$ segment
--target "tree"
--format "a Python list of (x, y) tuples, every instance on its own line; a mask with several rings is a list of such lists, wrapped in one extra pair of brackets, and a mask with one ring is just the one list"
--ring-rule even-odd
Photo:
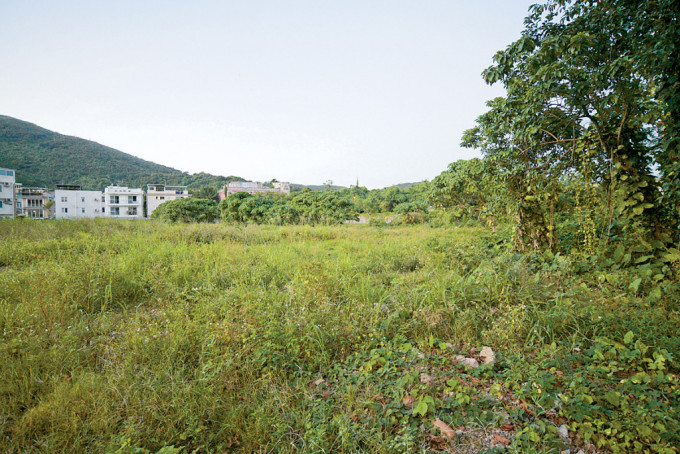
[(429, 187), (428, 199), (432, 205), (441, 208), (455, 210), (459, 216), (464, 216), (475, 219), (485, 219), (494, 229), (497, 217), (505, 214), (506, 208), (506, 198), (495, 168), (484, 160), (475, 158), (468, 160), (459, 160), (449, 164), (448, 168), (434, 179)]
[(212, 222), (219, 218), (219, 212), (217, 208), (217, 204), (211, 200), (188, 197), (167, 201), (156, 208), (150, 216), (154, 218), (169, 222)]
[[(604, 195), (604, 210), (600, 215), (599, 234), (606, 241), (613, 233), (617, 220), (624, 219), (637, 222), (619, 223), (619, 226), (640, 224), (647, 229), (659, 229), (664, 225), (661, 192), (652, 172), (654, 164), (662, 164), (662, 132), (669, 131), (660, 120), (671, 111), (660, 100), (658, 89), (666, 63), (659, 63), (656, 70), (643, 69), (650, 53), (636, 49), (636, 39), (649, 19), (631, 2), (550, 0), (545, 5), (532, 5), (522, 37), (494, 56), (495, 64), (482, 73), (488, 83), (502, 82), (508, 95), (488, 103), (490, 110), (478, 118), (476, 127), (464, 133), (463, 145), (480, 149), (503, 175), (509, 195), (514, 198), (517, 224), (516, 245), (518, 249), (553, 247), (555, 236), (553, 220), (554, 201), (560, 190), (559, 180), (562, 175), (579, 174), (587, 183), (583, 193), (598, 192)], [(655, 10), (670, 2), (655, 2)], [(659, 20), (654, 23), (660, 31), (664, 27)], [(652, 46), (653, 40), (645, 39), (644, 46)], [(626, 18), (636, 21), (633, 25), (626, 22)]]

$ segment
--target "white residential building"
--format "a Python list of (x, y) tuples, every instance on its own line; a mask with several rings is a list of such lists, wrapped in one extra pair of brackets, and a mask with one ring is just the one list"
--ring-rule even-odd
[(154, 210), (161, 204), (167, 201), (183, 198), (192, 196), (188, 193), (187, 186), (171, 186), (160, 184), (147, 184), (147, 216), (151, 216)]
[(104, 194), (100, 191), (92, 191), (82, 190), (80, 186), (61, 185), (57, 185), (54, 194), (54, 211), (57, 219), (67, 219), (88, 218), (103, 217), (107, 215), (104, 200)]
[(129, 219), (140, 218), (144, 217), (143, 205), (144, 191), (140, 188), (132, 188), (117, 186), (110, 186), (105, 189), (106, 216), (114, 218)]
[(0, 219), (14, 219), (15, 203), (14, 193), (15, 179), (15, 171), (12, 169), (0, 168)]

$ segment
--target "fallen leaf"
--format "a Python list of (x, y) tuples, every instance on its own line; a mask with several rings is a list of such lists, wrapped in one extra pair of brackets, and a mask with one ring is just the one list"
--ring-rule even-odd
[(515, 425), (513, 424), (504, 424), (500, 426), (503, 431), (510, 431), (515, 429)]
[(434, 427), (438, 428), (444, 437), (450, 440), (454, 440), (456, 437), (456, 432), (447, 424), (437, 417), (432, 423)]
[(448, 443), (443, 438), (427, 433), (426, 434), (426, 435), (431, 441), (436, 448), (440, 450), (445, 450)]
[(314, 385), (318, 386), (322, 384), (325, 380), (322, 378), (320, 378), (315, 381), (314, 380)]
[(503, 445), (507, 445), (510, 444), (510, 440), (500, 435), (496, 434), (494, 434), (494, 436), (495, 440), (503, 444)]
[(407, 395), (402, 398), (402, 402), (408, 409), (412, 408), (415, 401), (414, 397), (410, 395)]

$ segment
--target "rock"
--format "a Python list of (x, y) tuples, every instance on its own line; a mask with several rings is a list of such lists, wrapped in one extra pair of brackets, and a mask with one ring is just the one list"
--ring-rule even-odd
[(495, 354), (491, 348), (485, 345), (479, 355), (485, 365), (486, 364), (493, 363), (495, 360)]
[(457, 436), (456, 432), (447, 424), (437, 417), (432, 423), (434, 427), (439, 429), (442, 436), (450, 440), (454, 440)]
[(472, 358), (465, 358), (461, 363), (467, 367), (472, 368), (477, 368), (480, 366), (479, 365), (478, 361)]
[(567, 426), (563, 424), (557, 430), (558, 435), (562, 438), (568, 438), (569, 436), (569, 432)]
[(462, 355), (456, 355), (454, 358), (455, 361), (462, 364), (466, 366), (466, 367), (475, 368), (479, 367), (479, 363), (473, 358), (468, 358)]
[(420, 375), (420, 379), (421, 383), (426, 384), (424, 385), (430, 386), (434, 384), (434, 377), (425, 373), (421, 373)]

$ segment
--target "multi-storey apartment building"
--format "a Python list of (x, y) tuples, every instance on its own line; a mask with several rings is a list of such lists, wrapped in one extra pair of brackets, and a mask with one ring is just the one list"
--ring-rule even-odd
[(226, 185), (218, 192), (220, 200), (224, 200), (227, 197), (237, 192), (247, 192), (251, 194), (273, 192), (278, 192), (288, 194), (290, 193), (290, 182), (274, 182), (271, 187), (266, 186), (260, 182), (249, 182), (231, 182), (227, 185)]
[(150, 216), (156, 208), (166, 201), (189, 197), (192, 196), (188, 193), (187, 186), (172, 186), (160, 184), (148, 184), (146, 196), (147, 204), (147, 216)]
[(16, 183), (14, 192), (15, 198), (15, 217), (26, 217), (34, 219), (48, 219), (54, 216), (54, 193), (45, 188), (39, 187), (24, 187), (21, 183)]
[(117, 186), (110, 186), (105, 189), (106, 216), (114, 218), (131, 219), (144, 217), (143, 206), (144, 191), (140, 188), (132, 188)]
[(104, 202), (104, 194), (100, 191), (94, 191), (82, 190), (81, 186), (73, 185), (57, 185), (54, 194), (54, 211), (57, 219), (92, 218), (106, 216), (106, 206)]
[(15, 171), (12, 169), (0, 168), (0, 219), (6, 218), (13, 219), (15, 210), (14, 185), (15, 187)]

